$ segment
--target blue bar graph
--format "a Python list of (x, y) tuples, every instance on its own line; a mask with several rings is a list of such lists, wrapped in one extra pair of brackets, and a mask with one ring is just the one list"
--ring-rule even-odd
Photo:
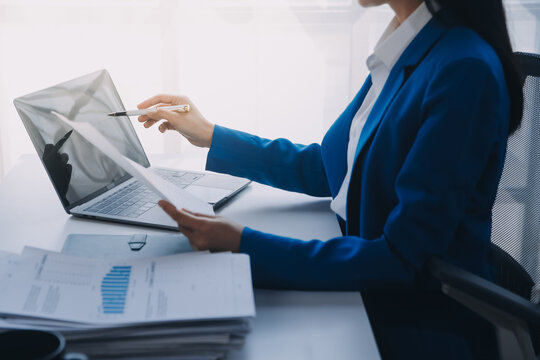
[(109, 272), (104, 277), (101, 283), (101, 289), (103, 312), (105, 314), (123, 314), (125, 306), (131, 271), (131, 266), (113, 266)]

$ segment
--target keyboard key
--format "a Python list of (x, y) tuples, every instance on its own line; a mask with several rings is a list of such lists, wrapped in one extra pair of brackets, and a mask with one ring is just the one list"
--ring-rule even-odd
[(120, 216), (125, 216), (123, 217), (129, 216), (127, 215), (131, 213), (129, 209), (126, 209), (124, 210), (117, 215)]
[[(136, 218), (156, 206), (161, 197), (143, 185), (137, 182), (133, 182), (109, 195), (95, 204), (85, 209), (85, 211)], [(178, 186), (184, 188), (194, 181), (202, 177), (204, 174), (199, 174), (175, 171), (176, 170), (157, 170), (156, 173)]]

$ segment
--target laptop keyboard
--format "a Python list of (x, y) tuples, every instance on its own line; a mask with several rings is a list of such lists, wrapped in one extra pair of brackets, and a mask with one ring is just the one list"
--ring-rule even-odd
[[(160, 197), (143, 185), (138, 182), (134, 182), (128, 186), (116, 191), (100, 201), (84, 210), (89, 212), (135, 218), (140, 216), (157, 205)], [(178, 186), (184, 188), (204, 176), (204, 174), (185, 172), (176, 170), (158, 169), (154, 169), (155, 173)]]

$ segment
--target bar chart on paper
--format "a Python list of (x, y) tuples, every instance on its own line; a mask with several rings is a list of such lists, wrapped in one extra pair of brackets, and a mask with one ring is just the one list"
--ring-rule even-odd
[(111, 270), (104, 276), (101, 285), (101, 289), (103, 312), (105, 314), (123, 314), (125, 307), (127, 294), (130, 280), (131, 266), (112, 266)]

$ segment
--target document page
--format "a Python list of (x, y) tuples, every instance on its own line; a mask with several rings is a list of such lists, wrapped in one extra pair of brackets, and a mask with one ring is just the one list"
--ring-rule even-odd
[(17, 254), (1, 251), (0, 252), (0, 294), (6, 294), (6, 288), (10, 282), (11, 278), (19, 263), (19, 259), (21, 256)]
[[(76, 131), (92, 144), (99, 149), (119, 166), (142, 183), (155, 192), (164, 199), (169, 201), (179, 209), (184, 208), (192, 212), (210, 215), (215, 215), (212, 206), (206, 202), (194, 196), (183, 189), (165, 180), (151, 171), (142, 166), (123, 155), (100, 133), (90, 123), (82, 122), (75, 122), (52, 110), (53, 114), (60, 120)], [(116, 121), (112, 118), (111, 121)]]
[(241, 254), (207, 254), (187, 253), (155, 258), (121, 260), (85, 258), (35, 249), (23, 255), (24, 261), (18, 262), (16, 271), (12, 271), (9, 282), (2, 281), (3, 290), (11, 296), (0, 297), (0, 314), (12, 316), (19, 316), (103, 325), (132, 324), (153, 322), (253, 317), (255, 312), (250, 270), (249, 256)]

